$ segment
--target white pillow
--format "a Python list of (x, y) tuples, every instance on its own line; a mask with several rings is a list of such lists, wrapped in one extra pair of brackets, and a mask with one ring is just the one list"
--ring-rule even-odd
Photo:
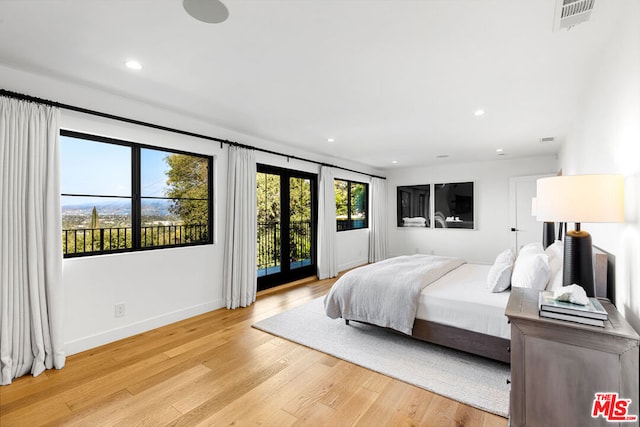
[(553, 244), (549, 245), (544, 251), (547, 255), (552, 256), (557, 256), (562, 257), (564, 249), (563, 242), (562, 240), (555, 240)]
[(518, 256), (529, 254), (539, 253), (543, 253), (543, 251), (542, 247), (540, 243), (530, 243), (521, 247), (519, 251)]
[(511, 281), (511, 275), (515, 259), (515, 255), (511, 249), (508, 249), (498, 254), (493, 265), (489, 271), (487, 278), (487, 285), (490, 292), (501, 292), (510, 287)]
[(563, 256), (564, 254), (563, 241), (557, 240), (544, 251), (549, 256), (550, 274), (550, 278), (545, 290), (554, 291), (562, 287), (563, 273)]
[(544, 290), (549, 280), (551, 272), (547, 255), (543, 253), (522, 253), (522, 250), (515, 263), (511, 280), (512, 287), (516, 287), (531, 288), (539, 290)]

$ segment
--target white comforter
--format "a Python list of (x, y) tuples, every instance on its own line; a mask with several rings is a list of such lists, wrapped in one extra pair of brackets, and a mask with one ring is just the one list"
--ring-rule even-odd
[(428, 255), (412, 255), (396, 257), (350, 271), (341, 277), (331, 288), (324, 301), (326, 314), (331, 318), (341, 318), (365, 322), (394, 329), (407, 334), (411, 334), (421, 292), (426, 286), (464, 263), (463, 259)]

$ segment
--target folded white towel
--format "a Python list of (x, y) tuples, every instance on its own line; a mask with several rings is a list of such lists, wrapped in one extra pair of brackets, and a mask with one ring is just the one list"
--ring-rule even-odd
[(407, 218), (403, 218), (403, 223), (406, 224), (426, 224), (426, 218), (422, 217), (405, 217)]

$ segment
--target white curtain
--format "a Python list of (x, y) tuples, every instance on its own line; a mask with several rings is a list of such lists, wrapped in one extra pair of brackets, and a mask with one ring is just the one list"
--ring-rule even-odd
[(255, 301), (257, 288), (256, 249), (257, 234), (256, 187), (256, 176), (257, 170), (254, 151), (239, 147), (229, 146), (229, 153), (227, 192), (227, 223), (223, 277), (223, 295), (227, 308), (231, 309), (248, 306)]
[(321, 279), (336, 277), (338, 273), (337, 269), (336, 238), (337, 235), (335, 194), (334, 185), (334, 170), (330, 167), (322, 166), (320, 172), (318, 199), (318, 255), (317, 259), (318, 267), (318, 278)]
[(370, 188), (371, 204), (371, 208), (369, 224), (369, 262), (377, 262), (386, 259), (387, 255), (387, 227), (386, 184), (386, 180), (373, 177), (371, 183)]
[(63, 299), (59, 161), (59, 113), (57, 109), (30, 102), (0, 97), (0, 349), (0, 380), (3, 385), (11, 383), (13, 379), (28, 373), (37, 376), (46, 369), (64, 367), (63, 332), (61, 324)]

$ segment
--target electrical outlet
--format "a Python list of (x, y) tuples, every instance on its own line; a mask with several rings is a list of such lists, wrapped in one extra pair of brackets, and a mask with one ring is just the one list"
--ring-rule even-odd
[(115, 305), (115, 317), (123, 317), (125, 314), (125, 304), (123, 303), (119, 303)]

